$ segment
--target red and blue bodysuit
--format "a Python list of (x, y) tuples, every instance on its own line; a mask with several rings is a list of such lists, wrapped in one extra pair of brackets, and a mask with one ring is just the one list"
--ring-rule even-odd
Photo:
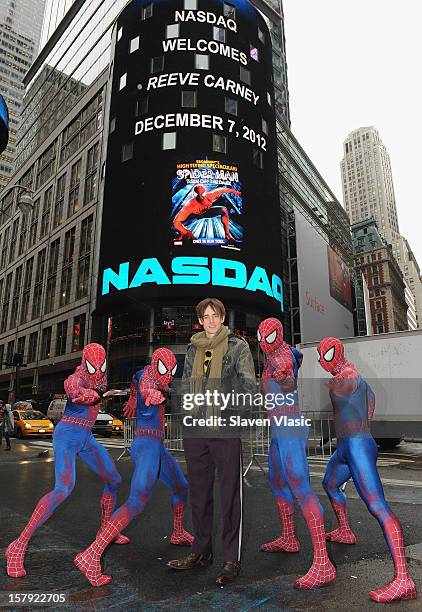
[[(288, 424), (288, 420), (300, 417), (300, 412), (296, 384), (298, 373), (302, 360), (302, 354), (283, 341), (283, 328), (279, 319), (269, 318), (261, 322), (258, 331), (258, 339), (262, 350), (266, 353), (267, 359), (262, 377), (264, 393), (279, 393), (284, 400), (270, 412), (271, 430), (271, 441), (269, 453), (269, 480), (276, 502), (283, 529), (282, 536), (260, 547), (265, 552), (299, 552), (300, 544), (295, 534), (294, 521), (294, 500), (298, 502), (311, 534), (314, 550), (313, 563), (307, 574), (295, 581), (294, 586), (299, 589), (310, 589), (331, 582), (336, 576), (336, 571), (328, 556), (326, 547), (323, 511), (316, 494), (312, 490), (306, 452), (308, 433), (308, 427)], [(283, 416), (287, 422), (279, 422)]]
[[(53, 441), (55, 464), (55, 484), (54, 489), (41, 498), (23, 532), (8, 547), (6, 553), (8, 575), (14, 577), (25, 577), (24, 558), (29, 541), (35, 532), (53, 513), (56, 509), (71, 493), (75, 484), (75, 472), (76, 456), (80, 457), (86, 465), (104, 481), (105, 485), (101, 500), (101, 524), (107, 523), (115, 506), (118, 488), (121, 483), (121, 478), (112, 458), (105, 448), (95, 439), (91, 431), (99, 410), (101, 396), (107, 389), (106, 354), (102, 345), (93, 343), (86, 346), (83, 351), (82, 363), (71, 376), (66, 379), (64, 385), (68, 399), (65, 408), (64, 415), (54, 430)], [(127, 544), (130, 540), (121, 534), (116, 534), (114, 542), (120, 544)]]
[(113, 577), (101, 574), (101, 557), (105, 549), (118, 533), (139, 515), (144, 509), (159, 479), (173, 491), (172, 506), (174, 519), (171, 543), (191, 546), (194, 537), (183, 528), (183, 518), (188, 496), (188, 484), (178, 464), (164, 446), (164, 410), (163, 403), (168, 392), (169, 385), (176, 370), (177, 364), (174, 354), (169, 349), (161, 348), (154, 352), (151, 365), (136, 373), (132, 380), (130, 398), (125, 408), (125, 416), (130, 417), (136, 416), (135, 436), (131, 448), (131, 455), (135, 465), (131, 483), (130, 495), (127, 500), (111, 517), (107, 524), (103, 525), (93, 543), (85, 550), (75, 557), (75, 565), (82, 571), (93, 586), (101, 586), (110, 582)]
[(375, 409), (375, 397), (371, 388), (358, 372), (354, 365), (345, 359), (343, 343), (335, 338), (324, 338), (317, 347), (319, 364), (334, 377), (329, 382), (330, 395), (333, 407), (337, 442), (337, 447), (328, 464), (323, 483), (339, 523), (339, 527), (326, 535), (328, 540), (348, 544), (355, 544), (356, 538), (349, 525), (346, 512), (346, 498), (340, 487), (351, 477), (358, 493), (367, 506), (369, 511), (378, 521), (382, 529), (393, 559), (395, 571), (394, 579), (386, 585), (370, 592), (369, 596), (375, 601), (385, 603), (401, 599), (408, 600), (417, 598), (416, 587), (408, 572), (406, 562), (401, 524), (386, 502), (382, 485), (376, 465), (377, 459), (377, 446), (371, 435), (369, 425)]

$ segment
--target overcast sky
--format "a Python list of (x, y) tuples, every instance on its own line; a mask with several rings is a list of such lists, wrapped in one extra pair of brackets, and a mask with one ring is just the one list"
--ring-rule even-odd
[(376, 127), (390, 155), (393, 175), (400, 232), (408, 239), (418, 261), (422, 266), (422, 159), (421, 155), (422, 135), (422, 99), (421, 90), (422, 68), (422, 0), (292, 0), (283, 0), (284, 11), (292, 130), (332, 190), (343, 204), (339, 166), (342, 155), (342, 144), (348, 133), (359, 127), (372, 125)]

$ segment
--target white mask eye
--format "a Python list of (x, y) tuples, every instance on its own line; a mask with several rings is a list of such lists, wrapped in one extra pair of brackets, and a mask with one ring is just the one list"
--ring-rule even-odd
[(172, 370), (172, 376), (174, 376), (177, 370), (177, 363)]
[(260, 332), (258, 328), (257, 333), (257, 337), (259, 342), (261, 342), (262, 337)]
[(321, 356), (318, 352), (317, 354), (317, 358), (318, 362), (320, 362)]
[(168, 371), (166, 367), (163, 362), (159, 359), (158, 361), (157, 368), (160, 375), (165, 375)]
[(327, 351), (324, 355), (324, 360), (328, 362), (330, 362), (333, 360), (335, 353), (335, 347), (333, 346), (332, 348)]
[(105, 373), (106, 372), (107, 364), (106, 359), (105, 359), (103, 364), (100, 369), (102, 373)]
[(94, 366), (86, 359), (85, 361), (87, 369), (90, 375), (91, 375), (95, 374), (96, 370)]
[(265, 339), (268, 344), (273, 344), (277, 336), (277, 330), (275, 330), (270, 334), (269, 334)]

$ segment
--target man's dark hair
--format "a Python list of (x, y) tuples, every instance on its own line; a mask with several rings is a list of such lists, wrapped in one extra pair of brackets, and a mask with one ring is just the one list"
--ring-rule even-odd
[(221, 301), (215, 298), (206, 298), (198, 303), (196, 307), (196, 314), (199, 319), (203, 319), (205, 311), (208, 307), (211, 307), (215, 313), (219, 314), (224, 320), (226, 313), (224, 305)]

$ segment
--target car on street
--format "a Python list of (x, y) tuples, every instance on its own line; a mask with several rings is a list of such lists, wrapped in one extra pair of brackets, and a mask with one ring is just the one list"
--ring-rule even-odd
[(13, 405), (14, 429), (15, 436), (20, 439), (33, 436), (52, 436), (54, 429), (54, 425), (51, 420), (39, 411), (27, 407), (27, 404), (21, 403)]
[(102, 435), (106, 437), (110, 437), (113, 432), (113, 417), (102, 409), (99, 410), (96, 420), (93, 426), (92, 431), (95, 435), (96, 434)]
[(113, 422), (112, 424), (113, 434), (118, 435), (122, 435), (124, 430), (124, 426), (122, 421), (118, 418), (114, 416), (113, 417)]

